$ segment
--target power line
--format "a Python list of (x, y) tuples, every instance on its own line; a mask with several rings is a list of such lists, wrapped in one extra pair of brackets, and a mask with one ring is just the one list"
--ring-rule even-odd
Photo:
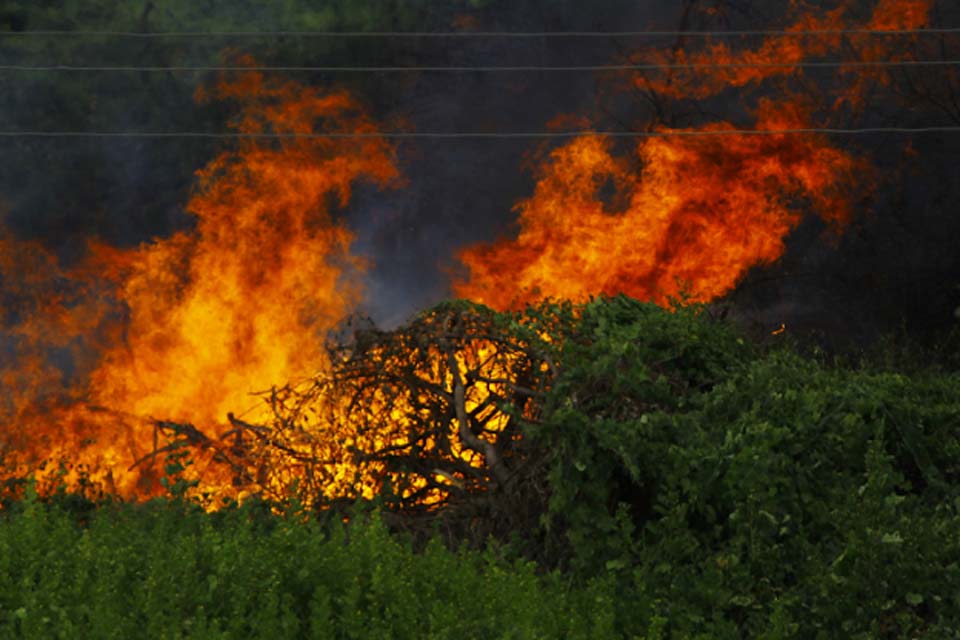
[(960, 34), (960, 27), (946, 28), (900, 29), (881, 30), (869, 29), (773, 30), (671, 30), (621, 31), (602, 32), (586, 31), (523, 32), (495, 31), (420, 32), (402, 31), (307, 31), (285, 30), (275, 31), (157, 32), (101, 31), (62, 30), (6, 31), (0, 33), (0, 37), (117, 37), (140, 38), (220, 38), (295, 37), (324, 38), (586, 38), (641, 37), (660, 38), (689, 37), (717, 38), (755, 36), (780, 36), (791, 37), (857, 35), (893, 36), (904, 35), (937, 35)]
[(439, 72), (571, 72), (630, 71), (672, 69), (706, 70), (756, 68), (835, 68), (846, 67), (869, 68), (898, 67), (939, 67), (960, 65), (960, 60), (885, 60), (881, 61), (810, 61), (790, 63), (656, 63), (601, 65), (550, 66), (529, 65), (511, 66), (141, 66), (85, 66), (63, 65), (0, 65), (0, 71), (29, 72), (250, 72), (328, 72), (361, 73)]
[(623, 138), (707, 137), (744, 135), (759, 136), (802, 134), (843, 135), (886, 134), (960, 133), (960, 126), (934, 126), (930, 127), (808, 128), (800, 128), (767, 130), (745, 129), (653, 131), (648, 132), (626, 131), (591, 131), (587, 130), (554, 132), (411, 132), (399, 131), (346, 133), (342, 132), (299, 134), (295, 133), (136, 132), (58, 131), (0, 131), (0, 138), (158, 138), (253, 139), (472, 139), (566, 139), (584, 136), (597, 136)]

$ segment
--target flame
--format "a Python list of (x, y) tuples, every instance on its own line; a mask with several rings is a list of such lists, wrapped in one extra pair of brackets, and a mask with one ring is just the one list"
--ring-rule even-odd
[[(880, 31), (920, 29), (928, 25), (933, 8), (933, 0), (879, 0), (864, 29)], [(891, 83), (892, 75), (889, 69), (877, 68), (851, 68), (843, 69), (843, 75), (851, 85), (836, 100), (834, 110), (847, 106), (855, 113), (862, 113), (868, 109), (874, 87), (888, 87)], [(860, 60), (869, 62), (910, 60), (912, 45), (918, 44), (919, 38), (915, 35), (902, 35), (894, 38), (890, 37), (868, 39), (869, 35), (851, 39), (850, 45)]]
[[(707, 301), (730, 291), (750, 266), (775, 260), (783, 253), (783, 239), (801, 217), (793, 202), (805, 198), (825, 220), (838, 225), (850, 218), (851, 209), (843, 194), (860, 163), (849, 154), (832, 147), (824, 137), (772, 134), (759, 136), (732, 134), (720, 136), (652, 138), (636, 146), (636, 159), (643, 168), (637, 176), (628, 173), (625, 162), (612, 156), (609, 141), (597, 136), (584, 137), (554, 151), (542, 171), (532, 197), (519, 204), (521, 231), (516, 239), (466, 249), (459, 255), (470, 271), (470, 280), (456, 284), (456, 294), (500, 308), (517, 307), (541, 296), (581, 300), (598, 293), (623, 293), (637, 298), (664, 302), (685, 292), (695, 301)], [(801, 109), (762, 101), (756, 127), (769, 130), (804, 127), (808, 124)], [(601, 197), (601, 187), (612, 182), (626, 206), (620, 211)], [(701, 130), (735, 132), (729, 124), (713, 124)]]
[[(478, 332), (454, 348), (419, 337), (400, 349), (366, 352), (365, 370), (351, 379), (328, 375), (343, 363), (329, 361), (323, 338), (355, 307), (366, 262), (351, 252), (352, 233), (335, 219), (333, 207), (346, 207), (359, 180), (384, 188), (399, 182), (393, 149), (381, 138), (302, 137), (316, 133), (375, 132), (377, 127), (350, 96), (248, 73), (198, 92), (198, 100), (235, 101), (237, 132), (293, 134), (272, 143), (249, 137), (198, 171), (196, 188), (186, 208), (195, 216), (195, 227), (125, 250), (91, 241), (85, 258), (69, 266), (38, 244), (0, 234), (0, 381), (7, 392), (0, 400), (0, 461), (9, 479), (32, 471), (44, 482), (90, 483), (120, 496), (140, 498), (160, 493), (161, 454), (182, 451), (165, 447), (159, 425), (173, 424), (194, 463), (185, 476), (202, 482), (196, 491), (218, 498), (258, 493), (281, 498), (299, 484), (310, 496), (368, 496), (391, 482), (404, 498), (428, 506), (457, 491), (482, 485), (492, 469), (488, 447), (512, 437), (510, 418), (497, 404), (514, 393), (517, 372), (541, 367)], [(469, 275), (453, 284), (456, 295), (505, 310), (545, 297), (581, 300), (602, 292), (667, 303), (681, 295), (702, 302), (729, 293), (752, 266), (776, 261), (784, 252), (784, 239), (809, 211), (838, 231), (853, 217), (853, 197), (869, 176), (868, 163), (819, 134), (744, 134), (728, 121), (683, 128), (655, 125), (654, 132), (677, 135), (647, 138), (624, 152), (603, 136), (584, 136), (552, 151), (538, 168), (533, 195), (517, 204), (518, 236), (468, 247), (458, 254)], [(774, 35), (752, 49), (718, 41), (642, 55), (690, 67), (628, 78), (634, 87), (676, 100), (705, 100), (732, 89), (756, 89), (778, 82), (776, 96), (743, 105), (751, 128), (769, 132), (818, 126), (825, 108), (789, 84), (804, 77), (799, 64), (850, 50), (861, 60), (900, 59), (910, 54), (890, 52), (889, 41), (858, 36), (802, 36)], [(933, 0), (880, 0), (859, 23), (847, 3), (826, 12), (795, 1), (789, 31), (859, 28), (882, 30), (921, 28), (929, 22)], [(839, 96), (831, 107), (863, 110), (872, 85), (890, 81), (885, 71), (850, 67), (836, 73)], [(363, 452), (423, 452), (425, 467), (405, 477)], [(447, 341), (450, 330), (438, 316), (425, 324)], [(270, 425), (270, 438), (252, 443), (244, 437), (261, 432)], [(575, 115), (554, 118), (553, 127), (581, 120)], [(266, 401), (251, 394), (277, 384)], [(744, 65), (719, 69), (697, 68), (712, 63)], [(417, 438), (423, 423), (430, 423), (429, 437)], [(419, 384), (397, 393), (395, 384)]]
[[(813, 60), (845, 58), (868, 62), (907, 59), (900, 51), (904, 42), (915, 40), (917, 36), (879, 37), (865, 33), (839, 34), (793, 35), (810, 31), (837, 31), (850, 29), (870, 31), (914, 30), (929, 25), (934, 0), (880, 0), (864, 23), (846, 18), (857, 3), (847, 2), (832, 10), (807, 7), (799, 2), (793, 2), (793, 9), (802, 13), (784, 30), (786, 34), (768, 36), (758, 48), (735, 48), (726, 40), (714, 41), (707, 39), (701, 48), (693, 50), (683, 48), (667, 51), (660, 49), (639, 52), (631, 62), (659, 62), (673, 67), (652, 76), (640, 74), (633, 78), (633, 84), (638, 88), (676, 99), (702, 99), (717, 95), (726, 90), (758, 85), (767, 80), (801, 75), (800, 63)], [(864, 77), (885, 78), (887, 73), (882, 70), (866, 70), (852, 66), (843, 70), (855, 85), (844, 90), (843, 94), (860, 93), (856, 86)], [(729, 65), (712, 68), (708, 65)], [(851, 59), (848, 52), (856, 54)]]
[[(197, 218), (197, 229), (143, 247), (123, 286), (122, 296), (129, 308), (130, 317), (127, 343), (109, 352), (92, 382), (101, 403), (139, 414), (210, 423), (223, 420), (227, 412), (250, 404), (247, 394), (270, 381), (278, 382), (313, 372), (323, 360), (323, 332), (333, 327), (360, 297), (355, 276), (365, 265), (349, 253), (352, 232), (332, 222), (326, 197), (333, 193), (342, 207), (349, 201), (352, 182), (362, 177), (384, 184), (397, 176), (389, 150), (381, 140), (344, 142), (321, 139), (286, 142), (276, 149), (248, 141), (239, 151), (225, 152), (199, 173), (200, 186), (186, 208)], [(337, 118), (337, 130), (370, 131), (374, 129), (345, 94), (324, 95), (291, 83), (271, 87), (255, 74), (219, 87), (220, 97), (242, 96), (257, 102), (245, 108), (237, 128), (250, 134), (265, 131), (268, 124), (281, 133), (310, 133), (316, 118)]]
[[(75, 282), (94, 274), (113, 282), (113, 292), (124, 314), (120, 330), (106, 343), (82, 393), (75, 393), (69, 402), (43, 403), (31, 389), (18, 389), (3, 421), (26, 435), (13, 445), (4, 442), (5, 453), (21, 469), (64, 457), (120, 495), (141, 497), (159, 489), (151, 465), (134, 465), (158, 447), (157, 434), (148, 417), (213, 427), (226, 424), (226, 412), (260, 406), (249, 394), (317, 371), (325, 366), (324, 334), (346, 315), (361, 295), (358, 277), (366, 263), (350, 253), (351, 231), (332, 220), (331, 205), (346, 206), (354, 183), (364, 179), (384, 188), (398, 178), (392, 149), (379, 137), (358, 139), (290, 138), (274, 144), (245, 139), (237, 149), (223, 152), (198, 173), (198, 187), (186, 208), (196, 217), (196, 227), (127, 251), (92, 243), (88, 258), (70, 273)], [(312, 134), (319, 127), (320, 132), (372, 132), (377, 128), (346, 92), (325, 93), (296, 83), (269, 80), (250, 72), (199, 94), (198, 99), (237, 100), (241, 108), (233, 126), (242, 133)], [(16, 329), (38, 341), (88, 334), (99, 305), (90, 299), (70, 307), (55, 297), (31, 310), (30, 317)], [(19, 246), (18, 254), (40, 264), (2, 264), (3, 271), (29, 287), (32, 269), (55, 281), (56, 262), (38, 247)], [(5, 371), (5, 383), (14, 378), (39, 386), (49, 377), (40, 348), (23, 348), (15, 371)], [(229, 491), (230, 477), (214, 478), (205, 470), (206, 489)], [(211, 456), (198, 455), (197, 466), (204, 467)], [(25, 409), (36, 414), (25, 424)], [(40, 327), (32, 318), (45, 318)]]
[(0, 327), (4, 357), (0, 359), (0, 383), (5, 391), (0, 401), (0, 463), (15, 468), (25, 451), (45, 452), (45, 458), (55, 462), (63, 459), (62, 453), (76, 450), (74, 446), (84, 439), (83, 431), (75, 431), (69, 420), (58, 420), (51, 414), (87, 401), (86, 391), (76, 383), (96, 365), (96, 352), (117, 338), (118, 319), (109, 297), (109, 283), (99, 278), (86, 278), (74, 270), (63, 268), (57, 258), (37, 242), (18, 239), (0, 229)]
[(369, 498), (389, 486), (393, 499), (425, 509), (449, 500), (452, 492), (485, 491), (491, 483), (508, 482), (506, 468), (509, 445), (519, 435), (504, 403), (514, 403), (526, 419), (535, 416), (529, 397), (535, 393), (516, 383), (523, 376), (536, 388), (539, 384), (533, 352), (499, 334), (487, 316), (466, 312), (433, 312), (391, 334), (380, 334), (344, 350), (333, 363), (330, 375), (319, 376), (309, 384), (284, 388), (274, 395), (275, 416), (270, 430), (273, 446), (264, 449), (262, 486), (268, 496), (282, 498), (294, 491), (302, 505), (314, 506), (318, 499)]
[[(721, 133), (725, 135), (652, 137), (642, 141), (628, 154), (615, 155), (612, 140), (587, 135), (553, 151), (538, 170), (534, 194), (517, 205), (519, 231), (515, 237), (469, 246), (457, 255), (467, 274), (453, 283), (454, 293), (501, 309), (515, 308), (542, 297), (582, 300), (599, 293), (628, 295), (664, 304), (682, 295), (693, 301), (709, 301), (730, 292), (751, 267), (776, 261), (784, 252), (784, 239), (807, 211), (817, 214), (837, 232), (850, 220), (855, 194), (872, 179), (868, 163), (819, 134), (737, 134), (734, 124), (710, 122), (692, 128), (653, 127), (661, 134)], [(777, 98), (759, 97), (751, 109), (755, 120), (746, 127), (763, 131), (816, 128), (823, 125), (816, 114), (825, 108), (785, 82), (801, 75), (800, 62), (840, 53), (849, 36), (862, 60), (898, 59), (889, 53), (889, 41), (865, 34), (850, 36), (826, 34), (803, 36), (778, 34), (766, 38), (758, 48), (736, 48), (724, 41), (643, 54), (661, 62), (685, 65), (739, 65), (719, 68), (687, 67), (631, 76), (630, 85), (663, 98), (704, 100), (730, 89), (753, 87), (778, 79)], [(880, 0), (865, 24), (847, 19), (847, 3), (827, 12), (795, 2), (790, 5), (798, 13), (787, 32), (857, 28), (871, 30), (916, 29), (928, 24), (931, 0)], [(864, 71), (851, 66), (839, 69), (841, 85), (835, 109), (845, 102), (861, 109), (869, 78), (887, 71)]]
[(866, 27), (872, 30), (908, 30), (919, 29), (928, 25), (933, 7), (933, 0), (879, 0)]
[[(777, 77), (795, 75), (800, 71), (799, 64), (811, 58), (824, 56), (839, 49), (842, 40), (838, 35), (816, 36), (778, 35), (766, 38), (761, 46), (755, 49), (735, 49), (726, 41), (707, 41), (702, 49), (691, 51), (683, 48), (672, 51), (655, 50), (641, 53), (662, 64), (691, 66), (670, 69), (652, 78), (642, 75), (636, 77), (633, 82), (637, 87), (676, 99), (705, 99), (728, 89), (744, 87)], [(846, 26), (843, 19), (844, 7), (819, 14), (803, 14), (785, 32), (822, 31), (842, 29)], [(730, 65), (725, 67), (700, 69), (696, 65)]]
[[(505, 383), (516, 356), (478, 340), (442, 353), (435, 348), (365, 355), (380, 364), (366, 376), (331, 389), (325, 335), (348, 314), (361, 294), (357, 279), (366, 263), (349, 252), (352, 234), (330, 217), (330, 199), (345, 207), (355, 181), (365, 179), (385, 187), (398, 179), (391, 147), (378, 140), (289, 139), (276, 146), (249, 141), (221, 154), (198, 173), (198, 187), (186, 208), (196, 216), (196, 227), (127, 251), (92, 242), (85, 260), (66, 271), (39, 245), (10, 240), (17, 252), (4, 252), (3, 272), (22, 287), (52, 292), (52, 297), (35, 296), (30, 315), (15, 328), (31, 340), (22, 344), (16, 367), (3, 374), (31, 386), (15, 392), (18, 403), (4, 412), (4, 467), (13, 476), (31, 471), (50, 487), (61, 481), (76, 489), (84, 483), (124, 497), (141, 498), (160, 493), (162, 453), (185, 453), (193, 461), (182, 477), (200, 482), (196, 490), (214, 508), (221, 498), (241, 498), (252, 493), (281, 499), (299, 487), (307, 505), (321, 497), (370, 496), (387, 481), (400, 488), (400, 498), (429, 506), (467, 483), (466, 469), (484, 466), (483, 450), (508, 422), (494, 400), (509, 396)], [(199, 99), (233, 99), (242, 104), (234, 125), (241, 132), (313, 133), (318, 120), (330, 131), (375, 131), (374, 127), (345, 93), (325, 94), (291, 83), (269, 82), (255, 73), (200, 94)], [(468, 383), (460, 407), (479, 433), (466, 436), (457, 418), (420, 443), (410, 439), (423, 405), (439, 401), (419, 392), (395, 395), (389, 387), (369, 383), (378, 376), (417, 376), (427, 388), (447, 388), (454, 397), (455, 371), (483, 372), (487, 380)], [(80, 389), (60, 379), (56, 385), (71, 393), (57, 402), (47, 402), (35, 388), (61, 373), (46, 356), (61, 335), (67, 342), (105, 323), (112, 331), (96, 345), (97, 358)], [(356, 453), (416, 447), (423, 447), (440, 466), (404, 479), (381, 461), (360, 459)], [(62, 301), (65, 281), (89, 292), (93, 282), (109, 295)], [(158, 426), (175, 430), (186, 449), (164, 446)], [(278, 416), (286, 416), (284, 424), (273, 424), (270, 439), (248, 440)], [(274, 383), (278, 384), (266, 402), (250, 395)], [(123, 310), (110, 316), (94, 299)], [(22, 426), (15, 442), (13, 423)], [(233, 415), (251, 404), (257, 409)], [(296, 398), (296, 410), (284, 404)]]

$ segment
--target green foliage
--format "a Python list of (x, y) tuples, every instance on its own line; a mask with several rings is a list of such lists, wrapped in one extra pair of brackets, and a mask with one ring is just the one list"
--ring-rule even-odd
[(546, 418), (531, 433), (551, 453), (550, 484), (552, 495), (545, 523), (553, 538), (566, 537), (565, 561), (578, 575), (613, 575), (634, 600), (620, 608), (620, 625), (639, 625), (667, 637), (923, 637), (954, 637), (960, 615), (960, 451), (960, 375), (902, 374), (827, 367), (788, 352), (762, 353), (742, 343), (730, 328), (709, 319), (701, 309), (680, 309), (675, 314), (623, 298), (596, 301), (585, 307), (578, 330), (562, 351), (563, 371), (553, 389)]
[(274, 525), (266, 529), (255, 524), (260, 517), (245, 507), (210, 515), (186, 503), (157, 501), (137, 507), (117, 506), (100, 510), (85, 528), (78, 526), (73, 514), (57, 505), (46, 505), (29, 494), (17, 514), (5, 516), (0, 525), (0, 638), (411, 638), (613, 638), (611, 585), (598, 583), (574, 590), (558, 575), (538, 576), (530, 562), (506, 562), (492, 547), (484, 553), (452, 553), (435, 541), (419, 554), (388, 533), (375, 516), (343, 526), (323, 526), (294, 517), (274, 517)]
[(562, 371), (552, 391), (544, 424), (530, 430), (536, 444), (548, 451), (552, 461), (550, 472), (552, 495), (546, 526), (565, 530), (574, 551), (571, 559), (578, 571), (599, 566), (621, 569), (629, 566), (637, 540), (635, 527), (651, 518), (659, 478), (664, 475), (671, 448), (679, 446), (689, 434), (671, 427), (669, 416), (683, 410), (741, 363), (750, 350), (728, 327), (711, 321), (700, 308), (682, 308), (671, 314), (654, 305), (621, 297), (597, 300), (583, 307), (576, 333), (565, 343), (561, 357)]

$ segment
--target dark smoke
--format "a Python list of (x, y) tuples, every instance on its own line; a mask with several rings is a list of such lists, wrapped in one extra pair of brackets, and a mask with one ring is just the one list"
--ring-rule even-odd
[[(837, 238), (814, 219), (802, 223), (789, 239), (787, 253), (779, 263), (756, 269), (729, 298), (738, 315), (764, 329), (785, 323), (798, 333), (815, 331), (839, 344), (904, 329), (919, 336), (937, 336), (957, 325), (953, 312), (960, 303), (960, 239), (958, 136), (921, 136), (844, 140), (874, 161), (883, 176), (872, 193), (864, 193), (855, 223)], [(386, 193), (362, 188), (343, 214), (358, 236), (356, 249), (373, 259), (364, 311), (382, 325), (395, 325), (419, 309), (447, 296), (457, 248), (513, 232), (513, 204), (533, 190), (525, 163), (543, 144), (527, 141), (405, 141), (398, 146), (406, 187)], [(39, 239), (68, 265), (82, 255), (89, 237), (118, 246), (133, 246), (190, 226), (191, 220), (184, 210), (196, 171), (220, 148), (212, 142), (176, 140), (33, 140), (8, 138), (0, 142), (0, 187), (8, 230), (20, 238)], [(81, 12), (52, 25), (48, 14), (25, 5), (0, 15), (0, 30), (115, 28), (153, 30), (310, 29), (321, 23), (333, 29), (568, 31), (783, 27), (784, 2), (661, 2), (555, 0), (387, 3), (334, 2), (323, 16), (309, 8), (284, 14), (269, 3), (231, 3), (227, 14), (201, 15), (176, 3), (165, 8), (145, 3), (86, 19)], [(433, 131), (541, 131), (558, 115), (582, 116), (599, 129), (643, 129), (653, 123), (687, 126), (718, 119), (742, 121), (745, 105), (733, 91), (702, 103), (650, 104), (637, 95), (615, 90), (612, 80), (587, 73), (470, 74), (303, 74), (297, 78), (316, 84), (346, 86), (357, 93), (386, 127)], [(37, 49), (0, 37), (0, 61), (4, 64), (207, 64), (230, 59), (225, 49), (252, 54), (265, 65), (582, 65), (615, 63), (642, 43), (627, 39), (382, 40), (328, 41), (288, 38), (241, 41), (58, 41)], [(199, 74), (1, 74), (0, 130), (223, 130), (232, 113), (223, 105), (196, 106), (193, 91), (214, 78)], [(960, 115), (934, 91), (915, 95), (880, 96), (867, 124), (913, 126), (960, 123)], [(938, 26), (960, 25), (960, 10), (944, 5), (935, 13)], [(945, 42), (944, 57), (960, 57), (957, 40)], [(684, 41), (666, 40), (665, 47), (683, 46)]]

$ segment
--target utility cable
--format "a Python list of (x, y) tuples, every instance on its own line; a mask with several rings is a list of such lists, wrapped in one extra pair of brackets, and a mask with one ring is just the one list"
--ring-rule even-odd
[(0, 65), (0, 71), (28, 72), (32, 71), (43, 72), (331, 72), (364, 73), (433, 72), (567, 72), (633, 71), (671, 69), (705, 70), (759, 68), (834, 68), (847, 67), (870, 68), (901, 67), (939, 67), (960, 65), (960, 60), (944, 60), (816, 61), (785, 63), (661, 63), (574, 66), (141, 66), (84, 66), (62, 65)]
[(779, 36), (790, 37), (864, 35), (884, 36), (960, 34), (959, 27), (941, 28), (932, 27), (919, 29), (894, 29), (882, 30), (861, 28), (857, 29), (773, 30), (769, 29), (753, 30), (661, 30), (600, 32), (594, 31), (517, 32), (503, 31), (465, 31), (443, 32), (383, 31), (307, 31), (285, 30), (272, 31), (152, 32), (63, 30), (0, 31), (0, 37), (113, 37), (136, 38), (251, 38), (274, 37), (341, 38), (577, 38), (610, 38), (621, 37), (644, 38), (666, 38), (689, 37), (717, 38), (757, 36)]
[(960, 126), (933, 126), (925, 127), (810, 128), (775, 129), (771, 130), (743, 129), (651, 131), (593, 131), (587, 130), (555, 132), (416, 132), (394, 131), (377, 132), (283, 133), (146, 132), (128, 131), (118, 132), (72, 131), (0, 131), (0, 138), (158, 138), (261, 139), (481, 139), (565, 139), (588, 136), (631, 138), (703, 137), (748, 135), (757, 136), (804, 134), (838, 135), (960, 133)]

